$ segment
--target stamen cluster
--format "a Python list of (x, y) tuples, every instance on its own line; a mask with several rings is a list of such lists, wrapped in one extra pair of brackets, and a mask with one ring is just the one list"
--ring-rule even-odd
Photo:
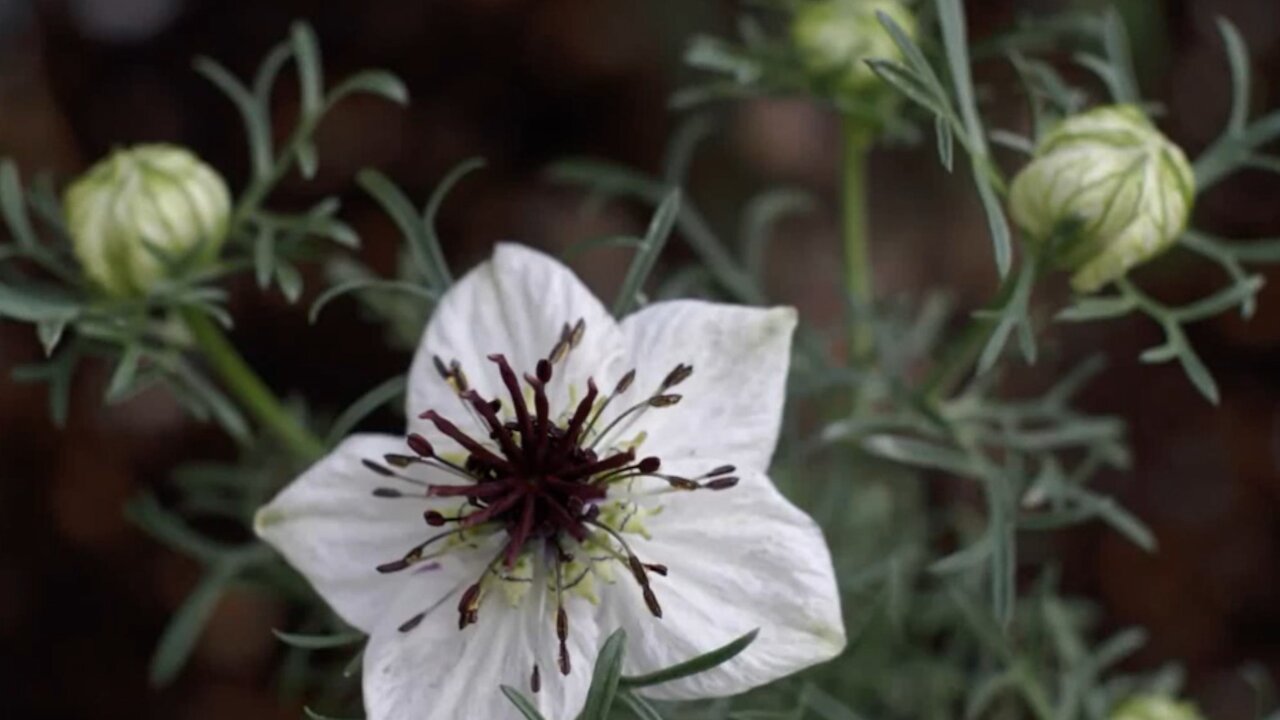
[[(365, 466), (382, 476), (398, 479), (419, 487), (413, 494), (384, 486), (373, 491), (377, 497), (459, 498), (461, 508), (452, 515), (430, 508), (423, 514), (427, 526), (449, 528), (429, 537), (400, 558), (377, 566), (379, 573), (394, 573), (442, 555), (443, 551), (427, 554), (427, 548), (445, 539), (475, 533), (505, 532), (505, 541), (480, 578), (463, 592), (458, 605), (460, 630), (476, 622), (489, 578), (509, 578), (523, 557), (541, 558), (549, 569), (547, 579), (554, 582), (557, 604), (555, 627), (559, 645), (559, 670), (565, 675), (571, 671), (567, 642), (569, 623), (562, 598), (566, 585), (563, 567), (574, 561), (574, 552), (590, 545), (605, 548), (609, 557), (623, 563), (640, 587), (647, 606), (654, 617), (662, 617), (662, 608), (650, 584), (649, 573), (667, 575), (665, 565), (641, 562), (619, 530), (601, 519), (601, 505), (615, 487), (643, 477), (663, 480), (671, 490), (726, 489), (737, 484), (733, 466), (721, 466), (695, 479), (660, 474), (661, 460), (655, 456), (638, 457), (634, 447), (620, 447), (608, 438), (647, 410), (675, 406), (683, 396), (669, 392), (692, 376), (693, 366), (678, 364), (649, 396), (619, 413), (603, 429), (595, 429), (610, 404), (630, 389), (637, 374), (633, 368), (620, 378), (609, 395), (602, 398), (594, 379), (588, 379), (586, 393), (571, 411), (553, 418), (547, 391), (556, 368), (583, 339), (586, 324), (581, 320), (565, 327), (548, 356), (538, 361), (533, 373), (519, 376), (503, 354), (489, 355), (506, 390), (511, 412), (502, 416), (503, 399), (485, 397), (472, 388), (459, 362), (434, 358), (435, 369), (487, 436), (478, 440), (432, 408), (419, 415), (466, 452), (462, 460), (446, 458), (422, 434), (409, 434), (407, 445), (412, 454), (388, 454), (382, 461), (365, 460)], [(464, 481), (457, 484), (428, 483), (395, 472), (415, 464), (427, 465)], [(404, 623), (400, 630), (408, 632), (422, 620), (422, 613)], [(536, 693), (541, 677), (535, 664), (531, 684)], [(526, 386), (532, 394), (532, 408), (526, 397)]]

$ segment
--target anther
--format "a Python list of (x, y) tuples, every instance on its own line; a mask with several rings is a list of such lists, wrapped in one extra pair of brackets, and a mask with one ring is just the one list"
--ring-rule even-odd
[(432, 361), (435, 369), (442, 379), (449, 381), (451, 373), (449, 369), (444, 362), (441, 357), (437, 355), (432, 355)]
[(430, 526), (437, 527), (442, 526), (450, 520), (441, 513), (434, 510), (429, 510), (424, 513), (425, 522)]
[(376, 473), (385, 477), (396, 477), (395, 473), (389, 469), (369, 459), (362, 459), (362, 464), (368, 469)]
[(459, 630), (465, 629), (469, 624), (476, 623), (478, 602), (481, 589), (481, 585), (477, 582), (469, 587), (463, 594), (458, 606), (458, 610), (460, 615), (459, 622)]
[(411, 631), (419, 625), (425, 617), (425, 613), (419, 613), (403, 623), (398, 627), (398, 631), (404, 633)]
[(536, 368), (536, 375), (543, 384), (550, 382), (552, 375), (552, 365), (547, 359), (542, 359), (538, 361)]
[(649, 406), (657, 408), (668, 407), (675, 405), (683, 398), (678, 394), (662, 394), (653, 396), (647, 401)]
[(695, 481), (686, 478), (675, 476), (662, 476), (671, 487), (682, 490), (696, 490), (703, 486)]
[(665, 578), (668, 574), (668, 568), (665, 564), (651, 563), (645, 563), (644, 566), (647, 570)]
[(402, 558), (391, 562), (381, 564), (376, 567), (378, 573), (387, 574), (402, 571), (412, 564), (409, 559)]
[(402, 492), (394, 488), (380, 487), (374, 490), (372, 494), (374, 497), (383, 498), (400, 498), (404, 496)]
[(716, 478), (705, 483), (703, 487), (712, 490), (722, 490), (732, 488), (738, 484), (739, 478), (735, 476)]
[(414, 452), (421, 457), (433, 457), (435, 453), (432, 444), (423, 436), (417, 433), (412, 433), (407, 436), (407, 446)]
[(638, 463), (637, 468), (641, 474), (649, 475), (655, 473), (660, 467), (660, 459), (655, 456), (651, 456), (645, 458)]
[(713, 477), (721, 475), (726, 475), (735, 472), (736, 468), (732, 465), (725, 465), (716, 468), (704, 474), (702, 477), (707, 478)]
[(664, 391), (683, 382), (694, 373), (692, 365), (678, 364), (666, 377), (662, 383), (661, 390)]
[(649, 610), (655, 617), (660, 618), (663, 616), (663, 612), (655, 594), (650, 587), (646, 586), (642, 589), (645, 602)]
[(539, 667), (535, 662), (531, 675), (530, 682), (531, 693), (538, 694), (541, 688), (541, 680)]
[(631, 369), (622, 376), (615, 387), (614, 394), (619, 395), (627, 391), (634, 381), (636, 374), (636, 369)]
[(569, 343), (572, 348), (576, 348), (581, 342), (585, 334), (586, 327), (585, 320), (579, 317), (569, 336)]
[(420, 458), (399, 454), (387, 454), (382, 457), (386, 463), (391, 466), (398, 469), (403, 469), (416, 462), (420, 462)]

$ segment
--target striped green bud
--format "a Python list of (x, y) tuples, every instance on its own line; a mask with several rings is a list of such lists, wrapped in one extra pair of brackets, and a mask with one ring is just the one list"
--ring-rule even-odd
[(1205, 720), (1192, 703), (1179, 701), (1164, 695), (1145, 695), (1131, 698), (1118, 706), (1110, 715), (1110, 720)]
[(818, 77), (831, 80), (841, 93), (856, 97), (879, 92), (886, 87), (865, 62), (869, 58), (901, 60), (901, 52), (877, 17), (877, 12), (883, 12), (904, 29), (909, 36), (914, 36), (916, 23), (913, 15), (902, 3), (895, 0), (812, 0), (800, 4), (791, 22), (792, 40), (802, 62), (808, 70)]
[(1125, 275), (1132, 268), (1170, 248), (1185, 229), (1194, 200), (1195, 183), (1192, 169), (1181, 149), (1168, 140), (1136, 106), (1120, 105), (1097, 108), (1064, 120), (1038, 140), (1032, 161), (1013, 179), (1009, 198), (1011, 213), (1033, 243), (1052, 246), (1053, 259), (1058, 266), (1072, 272), (1072, 285), (1078, 292), (1090, 293)]
[(172, 145), (152, 144), (118, 150), (92, 167), (65, 190), (64, 207), (75, 254), (88, 278), (111, 297), (143, 297), (176, 269), (192, 270), (206, 267), (216, 258), (227, 233), (231, 200), (225, 183), (217, 173), (189, 151)]

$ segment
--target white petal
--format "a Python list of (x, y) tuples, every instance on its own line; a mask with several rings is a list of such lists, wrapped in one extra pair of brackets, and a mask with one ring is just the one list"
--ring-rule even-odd
[[(555, 604), (542, 581), (514, 608), (503, 599), (500, 590), (492, 590), (479, 609), (479, 622), (459, 631), (457, 605), (470, 580), (447, 597), (413, 629), (403, 633), (397, 627), (423, 609), (423, 601), (412, 589), (403, 594), (372, 636), (364, 654), (364, 696), (368, 720), (455, 720), (462, 717), (489, 720), (517, 720), (522, 717), (500, 690), (502, 684), (517, 689), (551, 720), (576, 717), (584, 703), (595, 657), (602, 642), (585, 599), (566, 597), (571, 620), (568, 644), (574, 667), (568, 676), (561, 675), (556, 666)], [(535, 661), (540, 668), (541, 690), (533, 694), (530, 684)]]
[(590, 374), (604, 372), (622, 354), (623, 342), (618, 326), (604, 306), (566, 266), (547, 255), (517, 244), (498, 244), (492, 259), (479, 265), (452, 286), (439, 303), (425, 331), (410, 370), (407, 410), (411, 428), (420, 432), (428, 425), (417, 416), (428, 409), (436, 409), (463, 428), (466, 421), (457, 414), (458, 400), (433, 367), (433, 357), (459, 361), (471, 386), (487, 398), (504, 398), (503, 408), (511, 409), (508, 394), (489, 355), (503, 353), (518, 375), (533, 374), (538, 360), (546, 358), (560, 338), (563, 327), (584, 319), (587, 331), (582, 342), (557, 369), (549, 389), (552, 413), (565, 412), (571, 383), (580, 395)]
[(617, 410), (643, 400), (658, 387), (670, 371), (680, 362), (694, 366), (693, 376), (670, 391), (684, 397), (675, 407), (649, 409), (625, 430), (627, 437), (642, 429), (649, 435), (639, 452), (658, 455), (663, 460), (708, 456), (728, 458), (737, 466), (766, 471), (777, 442), (796, 315), (792, 308), (759, 309), (688, 300), (658, 303), (624, 319), (620, 325), (630, 348), (629, 362), (637, 369), (636, 380)]
[[(666, 699), (717, 697), (739, 693), (835, 657), (844, 649), (846, 638), (833, 566), (820, 529), (813, 520), (782, 497), (769, 479), (760, 475), (724, 491), (698, 491), (668, 495), (662, 512), (645, 521), (652, 540), (636, 539), (631, 545), (642, 561), (664, 564), (670, 569), (667, 577), (650, 574), (650, 582), (663, 610), (661, 620), (648, 614), (636, 584), (626, 576), (610, 587), (601, 607), (601, 626), (626, 628), (629, 636), (625, 673), (646, 673), (681, 662), (721, 646), (757, 628), (760, 635), (741, 655), (714, 670), (645, 690), (645, 695)], [(673, 464), (672, 472), (693, 474), (703, 467), (701, 462)]]
[[(414, 570), (388, 574), (378, 573), (376, 566), (395, 560), (441, 529), (427, 526), (422, 513), (431, 506), (452, 509), (458, 501), (374, 497), (373, 490), (382, 487), (421, 493), (421, 488), (375, 473), (361, 463), (366, 459), (380, 461), (386, 453), (406, 453), (403, 439), (390, 436), (358, 435), (349, 438), (330, 454), (316, 463), (257, 513), (254, 526), (259, 536), (280, 551), (342, 618), (354, 627), (369, 633), (383, 618), (387, 609)], [(452, 587), (449, 580), (461, 571), (455, 558), (445, 557), (439, 564), (425, 565), (416, 573)], [(436, 482), (451, 483), (450, 476), (432, 475)]]

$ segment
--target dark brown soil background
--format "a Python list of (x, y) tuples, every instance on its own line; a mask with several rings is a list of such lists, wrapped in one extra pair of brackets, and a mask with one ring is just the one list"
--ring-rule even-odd
[[(454, 163), (476, 154), (491, 166), (459, 188), (442, 211), (445, 251), (456, 268), (466, 268), (502, 238), (555, 249), (582, 237), (636, 230), (647, 219), (639, 209), (622, 207), (582, 220), (575, 194), (547, 184), (539, 174), (546, 162), (570, 154), (596, 154), (655, 170), (675, 121), (664, 101), (687, 76), (678, 62), (685, 39), (696, 30), (728, 31), (734, 4), (715, 0), (462, 0), (332, 2), (193, 0), (0, 0), (0, 153), (14, 157), (26, 174), (48, 167), (66, 179), (115, 145), (164, 139), (190, 145), (240, 186), (248, 162), (241, 129), (231, 106), (189, 68), (192, 54), (207, 53), (248, 74), (296, 16), (315, 23), (331, 78), (365, 66), (386, 66), (406, 79), (414, 99), (408, 111), (374, 100), (351, 102), (334, 113), (319, 133), (321, 172), (311, 185), (290, 179), (272, 202), (282, 207), (303, 205), (323, 193), (341, 192), (344, 217), (360, 230), (369, 262), (389, 271), (400, 238), (351, 182), (360, 166), (379, 166), (420, 199)], [(77, 378), (69, 429), (57, 432), (47, 419), (43, 388), (9, 383), (7, 369), (40, 356), (33, 331), (0, 322), (0, 712), (16, 720), (214, 720), (298, 717), (298, 707), (279, 702), (271, 681), (280, 648), (268, 630), (285, 622), (281, 606), (245, 591), (222, 602), (191, 664), (174, 686), (156, 693), (145, 685), (147, 659), (164, 621), (198, 576), (193, 564), (155, 545), (121, 517), (121, 504), (141, 489), (158, 485), (182, 460), (230, 457), (230, 446), (159, 393), (107, 410), (99, 406), (106, 370), (95, 366)], [(1149, 557), (1100, 527), (1075, 531), (1059, 539), (1068, 587), (1102, 602), (1115, 624), (1142, 623), (1153, 634), (1136, 667), (1176, 658), (1187, 664), (1193, 694), (1219, 717), (1251, 717), (1246, 662), (1280, 672), (1280, 280), (1273, 272), (1252, 323), (1226, 318), (1195, 326), (1193, 339), (1222, 385), (1223, 403), (1216, 411), (1198, 396), (1176, 367), (1138, 365), (1135, 354), (1159, 340), (1157, 329), (1139, 321), (1057, 333), (1056, 354), (1017, 381), (1035, 387), (1074, 359), (1101, 348), (1113, 357), (1111, 369), (1086, 398), (1091, 408), (1127, 417), (1136, 447), (1136, 471), (1108, 481), (1125, 503), (1155, 528), (1163, 552)], [(979, 304), (995, 287), (984, 225), (964, 177), (948, 178), (928, 147), (877, 151), (871, 166), (877, 283), (886, 296), (945, 284), (968, 306)], [(1167, 104), (1167, 131), (1193, 154), (1214, 137), (1226, 116), (1230, 84), (1213, 15), (1233, 17), (1254, 51), (1259, 105), (1280, 102), (1280, 4), (1272, 0), (1133, 0), (1145, 93)], [(304, 312), (248, 285), (235, 288), (236, 340), (274, 386), (304, 395), (317, 405), (343, 406), (377, 381), (402, 370), (405, 358), (380, 348), (378, 331), (360, 322), (349, 301), (337, 304), (318, 327), (307, 327)], [(802, 101), (755, 101), (733, 108), (693, 169), (692, 190), (713, 217), (727, 220), (746, 189), (774, 182), (798, 183), (834, 200), (836, 124), (822, 110)], [(835, 216), (827, 212), (786, 226), (770, 257), (770, 290), (820, 325), (839, 317)], [(1259, 175), (1239, 177), (1201, 199), (1198, 225), (1242, 238), (1280, 234), (1279, 182)], [(1163, 297), (1194, 297), (1221, 282), (1213, 270), (1181, 272), (1174, 258), (1150, 275), (1149, 285)], [(972, 32), (980, 37), (1011, 22), (1016, 11), (1055, 2), (969, 1)], [(602, 291), (619, 281), (627, 256), (604, 251), (580, 269)], [(295, 101), (290, 87), (277, 97), (277, 115), (287, 121)], [(685, 248), (676, 241), (667, 262), (683, 261)], [(311, 297), (322, 279), (308, 275)]]

